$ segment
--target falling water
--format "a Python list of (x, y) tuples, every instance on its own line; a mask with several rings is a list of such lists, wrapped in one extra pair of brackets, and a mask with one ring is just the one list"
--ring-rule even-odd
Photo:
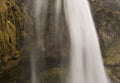
[[(44, 53), (44, 49), (45, 51), (43, 36), (45, 24), (47, 12), (48, 4), (48, 0), (36, 0), (32, 1), (34, 2), (34, 14), (35, 22), (35, 26), (36, 40), (33, 42), (35, 42), (34, 46), (36, 47), (32, 48), (32, 51), (30, 55), (31, 57), (31, 76), (32, 74), (31, 79), (31, 83), (39, 83), (38, 80), (39, 74), (39, 70), (41, 69), (40, 67), (44, 66), (44, 57), (43, 59)], [(40, 66), (38, 66), (39, 60), (42, 62), (42, 66), (40, 63)]]
[(103, 63), (100, 50), (98, 39), (95, 28), (90, 11), (89, 5), (87, 0), (64, 0), (64, 5), (66, 18), (70, 33), (71, 39), (71, 57), (70, 74), (68, 79), (68, 83), (109, 83), (108, 79), (107, 78), (103, 64)]
[[(89, 5), (87, 0), (56, 0), (55, 8), (56, 12), (55, 17), (56, 23), (59, 19), (58, 16), (59, 16), (61, 8), (61, 6), (65, 6), (64, 7), (65, 18), (69, 29), (71, 41), (71, 55), (70, 72), (67, 82), (70, 83), (110, 83), (107, 78), (104, 67), (101, 55), (98, 39), (94, 24), (92, 18), (90, 11)], [(34, 0), (34, 12), (36, 27), (37, 45), (36, 49), (41, 48), (41, 49), (43, 52), (45, 48), (44, 47), (43, 35), (46, 17), (47, 10), (48, 6), (48, 1), (50, 0)], [(37, 81), (37, 77), (36, 66), (37, 68), (36, 62), (37, 56), (32, 56), (34, 55), (36, 51), (31, 54), (31, 67), (32, 77), (32, 83), (38, 83)], [(61, 5), (62, 4), (64, 5)]]

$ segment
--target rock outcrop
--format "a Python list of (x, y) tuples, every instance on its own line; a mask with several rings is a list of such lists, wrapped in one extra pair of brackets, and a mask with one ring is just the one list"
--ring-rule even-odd
[[(24, 50), (25, 44), (25, 42), (24, 44), (26, 37), (27, 39), (27, 35), (25, 26), (30, 27), (30, 26), (32, 23), (29, 16), (27, 11), (25, 10), (25, 6), (24, 8), (21, 1), (21, 3), (17, 3), (16, 0), (0, 0), (0, 74), (4, 73), (4, 71), (6, 71), (13, 67), (14, 66), (18, 64), (21, 59), (23, 54), (22, 54), (25, 49)], [(0, 76), (1, 78), (1, 74)]]
[(101, 47), (104, 48), (108, 46), (113, 42), (118, 39), (120, 39), (120, 27), (119, 29), (120, 25), (120, 5), (119, 3), (120, 1), (116, 0), (108, 0), (110, 1), (104, 0), (91, 0), (90, 3), (91, 3), (91, 7), (93, 12), (93, 16), (95, 21), (97, 32), (98, 30), (99, 40), (100, 38)]

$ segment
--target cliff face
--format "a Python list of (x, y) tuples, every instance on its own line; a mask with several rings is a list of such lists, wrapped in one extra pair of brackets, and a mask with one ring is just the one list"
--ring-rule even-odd
[(0, 0), (0, 74), (1, 74), (6, 70), (7, 70), (12, 67), (18, 63), (21, 57), (22, 53), (22, 52), (24, 49), (24, 40), (26, 39), (27, 35), (26, 30), (25, 32), (25, 27), (23, 26), (28, 26), (28, 28), (31, 23), (30, 19), (27, 12), (23, 8), (22, 3), (18, 3), (18, 1), (16, 0)]
[[(3, 47), (0, 47), (1, 56), (0, 57), (1, 61), (0, 65), (0, 83), (27, 83), (27, 81), (29, 81), (31, 77), (30, 63), (29, 61), (30, 61), (29, 57), (26, 56), (29, 55), (30, 50), (34, 50), (30, 48), (32, 48), (36, 47), (35, 44), (36, 43), (35, 39), (37, 38), (33, 37), (36, 35), (35, 31), (36, 30), (32, 28), (36, 27), (32, 25), (34, 20), (32, 14), (30, 14), (35, 12), (31, 12), (32, 10), (32, 2), (31, 0), (27, 0), (27, 2), (23, 0), (2, 0), (0, 3), (2, 3), (0, 11), (1, 16), (2, 20), (0, 20), (1, 23), (0, 28), (0, 45)], [(69, 47), (68, 43), (69, 37), (65, 34), (68, 33), (65, 26), (63, 18), (64, 18), (64, 16), (62, 12), (60, 17), (59, 17), (61, 21), (58, 22), (58, 25), (60, 25), (58, 28), (58, 33), (55, 33), (56, 21), (55, 23), (54, 13), (55, 11), (53, 10), (54, 6), (52, 1), (49, 1), (50, 5), (48, 8), (48, 13), (46, 17), (46, 24), (44, 28), (44, 30), (45, 30), (43, 35), (44, 37), (44, 45), (45, 47), (44, 58), (46, 61), (45, 63), (46, 67), (44, 68), (48, 68), (52, 66), (57, 66), (62, 61), (60, 61), (63, 57), (60, 56), (65, 56)], [(43, 60), (40, 59), (37, 65), (41, 67), (41, 64)], [(27, 42), (27, 47), (25, 44), (26, 40)], [(34, 36), (30, 37), (32, 33), (32, 35)], [(42, 70), (40, 67), (40, 71)], [(29, 53), (28, 51), (29, 49)]]
[(120, 39), (111, 44), (111, 46), (108, 46), (110, 47), (105, 50), (104, 51), (103, 53), (106, 58), (104, 60), (108, 73), (110, 76), (113, 82), (114, 83), (119, 83), (120, 81), (120, 77), (119, 79), (120, 75)]
[(120, 50), (119, 52), (120, 48), (120, 1), (118, 0), (92, 0), (90, 1), (91, 5), (91, 6), (93, 13), (94, 20), (96, 25), (96, 29), (97, 29), (100, 41), (101, 46), (103, 50), (102, 49), (104, 60), (104, 62), (106, 66), (108, 73), (109, 74), (111, 78), (114, 83), (119, 83), (120, 81), (120, 70), (119, 72), (120, 68)]
[(104, 48), (110, 45), (111, 43), (120, 38), (120, 32), (119, 28), (120, 24), (120, 5), (118, 0), (108, 0), (110, 1), (102, 0), (91, 0), (90, 3), (91, 1), (91, 6), (93, 13), (93, 15), (95, 22), (98, 33), (100, 39), (101, 47)]

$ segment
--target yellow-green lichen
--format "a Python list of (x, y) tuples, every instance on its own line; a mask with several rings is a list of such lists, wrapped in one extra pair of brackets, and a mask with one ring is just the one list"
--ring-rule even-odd
[[(16, 58), (20, 57), (21, 52), (24, 41), (27, 37), (28, 34), (26, 32), (24, 28), (28, 27), (29, 29), (32, 24), (31, 18), (30, 17), (27, 11), (27, 10), (20, 5), (20, 2), (19, 4), (14, 1), (16, 0), (0, 0), (0, 60), (2, 63), (6, 63), (6, 64), (2, 66), (8, 66), (7, 63), (8, 63), (15, 62), (13, 61), (17, 59)], [(2, 70), (1, 65), (0, 67), (0, 73)], [(12, 58), (14, 59), (12, 62)], [(9, 60), (8, 58), (9, 55)], [(10, 61), (11, 59), (11, 62)]]

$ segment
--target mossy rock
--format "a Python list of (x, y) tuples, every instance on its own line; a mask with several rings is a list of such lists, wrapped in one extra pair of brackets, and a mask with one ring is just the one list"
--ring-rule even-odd
[(39, 77), (40, 81), (39, 79), (40, 83), (65, 83), (65, 78), (67, 74), (67, 70), (65, 68), (59, 67), (55, 67), (53, 68), (47, 69), (43, 71), (40, 75), (40, 79)]
[(119, 0), (108, 0), (110, 1), (106, 0), (90, 0), (91, 4), (91, 8), (93, 13), (94, 21), (95, 19), (96, 28), (98, 32), (98, 34), (100, 41), (102, 49), (106, 48), (107, 46), (111, 45), (111, 43), (120, 38), (120, 29), (119, 31), (120, 27), (119, 29), (120, 23), (120, 9)]
[(107, 64), (116, 65), (114, 64), (119, 64), (120, 62), (120, 39), (114, 42), (112, 43), (114, 44), (112, 44), (107, 48), (106, 49), (103, 53), (106, 58), (105, 59), (105, 63)]
[(120, 39), (116, 41), (112, 44), (110, 44), (112, 45), (108, 47), (103, 53), (105, 57), (105, 61), (104, 59), (105, 62), (105, 66), (106, 64), (107, 70), (108, 72), (111, 77), (112, 81), (114, 81), (114, 83), (120, 83)]
[(1, 74), (8, 70), (16, 64), (18, 63), (21, 58), (23, 54), (24, 48), (25, 50), (25, 45), (24, 43), (27, 38), (28, 34), (26, 30), (26, 28), (30, 28), (29, 29), (32, 27), (32, 23), (30, 15), (29, 16), (27, 8), (23, 7), (21, 4), (21, 2), (17, 3), (16, 1), (18, 0), (0, 0), (0, 5), (1, 3), (0, 8), (0, 77), (1, 75)]

